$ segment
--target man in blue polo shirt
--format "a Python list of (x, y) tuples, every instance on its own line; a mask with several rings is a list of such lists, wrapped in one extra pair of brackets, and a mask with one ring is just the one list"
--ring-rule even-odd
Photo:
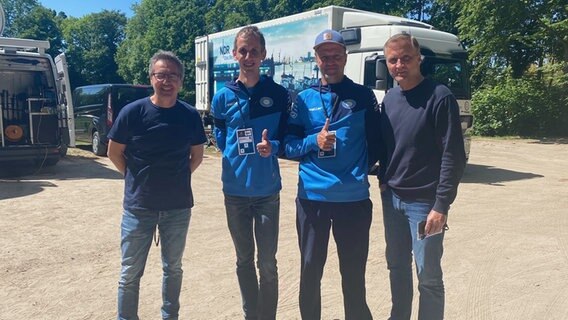
[(153, 237), (161, 241), (161, 251), (163, 270), (163, 305), (161, 310), (163, 319), (178, 319), (180, 305), (179, 300), (182, 281), (182, 261), (193, 203), (191, 184), (191, 174), (202, 163), (203, 153), (203, 145), (206, 139), (201, 119), (197, 111), (189, 105), (177, 99), (184, 78), (184, 67), (180, 60), (171, 52), (159, 51), (150, 59), (149, 74), (154, 93), (151, 97), (140, 99), (124, 107), (119, 114), (109, 133), (108, 157), (124, 176), (125, 182), (121, 233), (122, 265), (118, 293), (118, 319), (138, 319), (139, 286)]
[[(260, 75), (260, 66), (266, 55), (264, 36), (257, 27), (249, 26), (240, 30), (235, 37), (233, 52), (233, 57), (239, 64), (239, 75), (237, 79), (228, 83), (214, 95), (212, 106), (217, 143), (222, 152), (222, 178), (228, 227), (234, 243), (237, 258), (236, 271), (241, 292), (245, 319), (274, 320), (276, 316), (278, 297), (278, 278), (276, 257), (279, 228), (279, 218), (281, 179), (279, 170), (278, 157), (282, 149), (281, 141), (283, 137), (290, 101), (287, 90), (276, 83), (269, 77)], [(258, 264), (260, 279), (257, 278), (255, 264), (255, 239), (258, 252)]]
[(334, 30), (325, 30), (317, 36), (314, 47), (317, 64), (322, 75), (319, 84), (300, 92), (290, 112), (285, 146), (286, 156), (300, 159), (298, 191), (296, 202), (297, 214), (297, 227), (301, 256), (300, 307), (302, 319), (308, 320), (321, 319), (321, 280), (326, 259), (330, 230), (332, 229), (338, 252), (344, 300), (345, 319), (356, 320), (372, 319), (366, 300), (365, 273), (369, 242), (369, 233), (372, 217), (372, 203), (369, 197), (368, 169), (378, 159), (379, 137), (378, 109), (375, 97), (371, 90), (355, 83), (343, 74), (347, 59), (345, 43), (341, 35)]

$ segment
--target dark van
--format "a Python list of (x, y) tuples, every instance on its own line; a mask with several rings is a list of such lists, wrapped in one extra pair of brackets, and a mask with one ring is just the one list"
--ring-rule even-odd
[(118, 84), (98, 84), (93, 85), (78, 87), (73, 91), (73, 100), (75, 123), (75, 136), (76, 142), (81, 142), (91, 144), (93, 153), (100, 156), (105, 155), (107, 151), (108, 140), (107, 135), (120, 110), (126, 105), (138, 99), (153, 95), (153, 87), (146, 85)]

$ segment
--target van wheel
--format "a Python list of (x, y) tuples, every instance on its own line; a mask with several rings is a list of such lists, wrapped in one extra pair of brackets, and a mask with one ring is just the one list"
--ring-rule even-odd
[(107, 150), (105, 145), (101, 143), (99, 132), (95, 131), (92, 136), (92, 150), (94, 154), (98, 156), (102, 156), (106, 155)]
[(60, 157), (64, 157), (66, 156), (68, 151), (68, 147), (67, 144), (63, 143), (61, 143), (60, 150)]
[(47, 166), (54, 166), (58, 163), (59, 159), (58, 157), (56, 158), (46, 159), (44, 165)]

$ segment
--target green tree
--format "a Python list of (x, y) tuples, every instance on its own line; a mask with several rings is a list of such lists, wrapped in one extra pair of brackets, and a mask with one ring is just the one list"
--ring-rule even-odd
[(413, 8), (424, 7), (417, 4), (427, 0), (419, 1), (421, 0), (319, 0), (321, 1), (313, 0), (268, 0), (270, 12), (267, 18), (275, 18), (285, 16), (332, 5), (388, 14), (393, 14), (401, 16), (407, 16)]
[[(551, 0), (547, 2), (548, 6), (542, 9), (542, 16), (540, 20), (541, 24), (541, 33), (543, 38), (542, 42), (546, 48), (544, 52), (546, 56), (550, 58), (552, 62), (556, 63), (568, 62), (568, 5), (566, 0)], [(567, 64), (564, 64), (564, 73), (568, 73)], [(541, 59), (539, 65), (543, 65), (543, 59)]]
[(262, 21), (267, 15), (267, 1), (251, 0), (234, 0), (232, 1), (215, 1), (211, 3), (205, 19), (208, 33), (212, 33), (230, 29), (258, 22)]
[(532, 136), (568, 136), (568, 96), (565, 91), (568, 86), (568, 77), (565, 73), (562, 77), (561, 72), (562, 64), (549, 64), (541, 68), (532, 67), (524, 77), (517, 79), (507, 78), (493, 86), (480, 89), (474, 94), (472, 111), (475, 117), (475, 123), (474, 128), (475, 134), (494, 136), (509, 135)]
[(18, 18), (24, 17), (28, 15), (35, 7), (39, 6), (38, 0), (0, 0), (0, 3), (4, 9), (5, 13), (6, 24), (2, 36), (9, 37), (15, 37), (19, 31), (13, 26), (14, 21)]
[(418, 20), (422, 20), (424, 11), (425, 10), (426, 2), (430, 3), (432, 1), (412, 0), (371, 0), (371, 9), (368, 10), (381, 13), (397, 16), (405, 17)]
[(469, 49), (473, 70), (474, 84), (478, 89), (472, 100), (472, 110), (476, 119), (474, 127), (477, 134), (488, 135), (568, 135), (568, 76), (568, 6), (565, 0), (519, 0), (504, 2), (484, 0), (464, 0), (457, 23), (461, 35)]
[(66, 54), (68, 57), (70, 69), (70, 79), (73, 87), (86, 84), (105, 83), (122, 83), (124, 80), (117, 74), (118, 67), (114, 59), (119, 45), (124, 40), (124, 30), (127, 20), (125, 14), (117, 11), (112, 11), (104, 10), (104, 11), (87, 15), (81, 18), (68, 18), (64, 20), (64, 36), (67, 46)]
[(457, 35), (459, 32), (458, 28), (456, 24), (458, 18), (459, 18), (461, 7), (462, 2), (457, 0), (437, 0), (433, 1), (430, 7), (426, 9), (426, 13), (429, 18), (424, 21), (434, 26), (438, 29), (444, 31)]
[(568, 57), (568, 40), (566, 20), (568, 7), (563, 0), (544, 1), (540, 0), (515, 0), (511, 1), (475, 0), (464, 0), (457, 23), (461, 36), (469, 45), (470, 54), (474, 68), (474, 80), (477, 85), (493, 83), (489, 80), (495, 78), (494, 69), (501, 73), (509, 69), (513, 78), (520, 78), (533, 63), (543, 62), (547, 58), (552, 58), (557, 54), (564, 55), (564, 59)]
[(307, 1), (297, 0), (268, 0), (268, 9), (266, 15), (267, 19), (272, 19), (294, 14), (299, 13), (305, 11), (305, 7), (304, 3)]
[(17, 16), (13, 22), (13, 30), (17, 30), (17, 34), (13, 36), (20, 38), (42, 40), (48, 40), (50, 43), (50, 49), (46, 51), (54, 57), (63, 51), (63, 40), (62, 33), (59, 27), (58, 21), (60, 18), (56, 16), (55, 11), (50, 10), (42, 6), (35, 6), (26, 16)]
[(148, 83), (148, 61), (157, 50), (167, 50), (175, 52), (185, 65), (186, 73), (183, 89), (180, 94), (181, 98), (193, 103), (195, 99), (195, 57), (194, 38), (205, 34), (205, 15), (209, 1), (203, 0), (142, 0), (139, 5), (133, 7), (134, 15), (128, 22), (126, 28), (126, 38), (119, 47), (116, 57), (119, 68), (118, 72), (127, 82), (138, 83)]

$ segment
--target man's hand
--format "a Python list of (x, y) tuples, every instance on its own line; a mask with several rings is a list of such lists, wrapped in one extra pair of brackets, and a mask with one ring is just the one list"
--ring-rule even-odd
[(329, 133), (329, 125), (330, 121), (328, 117), (322, 129), (318, 135), (317, 138), (317, 142), (318, 146), (321, 150), (328, 151), (332, 150), (336, 140), (336, 137), (334, 133)]
[(125, 144), (121, 144), (110, 139), (109, 138), (108, 144), (107, 155), (108, 157), (122, 175), (125, 176), (126, 170), (126, 159), (124, 153), (126, 146)]
[(442, 232), (442, 231), (445, 226), (447, 221), (447, 217), (446, 215), (441, 213), (434, 210), (431, 210), (427, 217), (427, 221), (425, 227), (425, 234), (426, 236)]
[(262, 133), (262, 137), (261, 142), (256, 145), (257, 149), (261, 157), (268, 157), (271, 155), (272, 151), (272, 146), (270, 140), (268, 140), (268, 133), (267, 129), (264, 129)]

